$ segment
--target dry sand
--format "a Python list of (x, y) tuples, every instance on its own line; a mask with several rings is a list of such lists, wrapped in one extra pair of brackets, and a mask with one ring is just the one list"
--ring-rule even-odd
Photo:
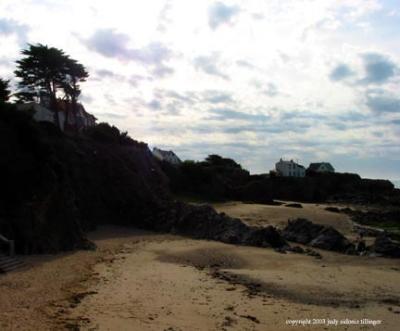
[[(201, 240), (193, 240), (177, 236), (147, 233), (142, 231), (106, 226), (90, 236), (100, 248), (95, 252), (80, 252), (52, 257), (30, 257), (27, 261), (33, 265), (30, 269), (0, 277), (0, 330), (128, 330), (333, 330), (398, 330), (400, 323), (400, 261), (390, 259), (348, 256), (319, 250), (324, 257), (320, 260), (307, 256), (295, 254), (279, 254), (270, 249), (237, 246)], [(318, 213), (319, 206), (311, 205), (301, 209), (283, 207), (235, 204), (217, 205), (218, 210), (234, 216), (243, 216), (250, 224), (263, 223), (279, 224), (286, 217), (308, 216), (313, 215), (326, 224), (341, 223), (338, 227), (343, 229), (349, 226), (349, 220), (341, 215), (326, 212)], [(346, 319), (357, 320), (381, 320), (382, 324), (375, 327), (369, 325), (327, 326), (327, 319)], [(287, 325), (287, 320), (305, 320), (321, 323), (304, 327)], [(326, 319), (318, 322), (312, 319)]]

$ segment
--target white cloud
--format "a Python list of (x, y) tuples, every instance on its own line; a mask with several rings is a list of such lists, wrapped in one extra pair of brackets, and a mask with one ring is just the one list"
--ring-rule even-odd
[[(325, 157), (341, 163), (345, 154), (364, 157), (373, 152), (388, 158), (399, 145), (398, 113), (393, 110), (397, 103), (395, 95), (400, 86), (397, 67), (400, 62), (397, 33), (385, 34), (386, 22), (378, 19), (381, 12), (393, 19), (396, 13), (383, 2), (372, 0), (326, 0), (322, 1), (274, 0), (262, 2), (258, 0), (224, 0), (218, 1), (156, 0), (147, 2), (94, 0), (78, 1), (2, 0), (0, 4), (0, 36), (3, 45), (0, 51), (0, 75), (8, 77), (12, 76), (13, 62), (18, 58), (22, 42), (39, 42), (60, 48), (89, 67), (91, 76), (83, 86), (83, 101), (91, 112), (131, 133), (136, 138), (153, 144), (168, 145), (183, 152), (183, 158), (205, 157), (208, 151), (237, 158), (253, 171), (267, 171), (275, 159), (283, 155), (298, 157), (304, 161)], [(371, 87), (379, 87), (381, 92), (371, 91)]]

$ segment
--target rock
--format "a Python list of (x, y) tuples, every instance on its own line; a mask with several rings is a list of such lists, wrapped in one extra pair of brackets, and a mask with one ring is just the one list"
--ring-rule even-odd
[(317, 237), (310, 242), (310, 246), (315, 247), (322, 249), (335, 251), (342, 252), (346, 252), (347, 249), (353, 245), (339, 232), (335, 229), (331, 227), (327, 227), (320, 231)]
[(285, 240), (273, 226), (268, 226), (264, 228), (251, 228), (251, 229), (245, 241), (246, 244), (254, 246), (267, 247), (281, 248), (288, 245)]
[(305, 250), (305, 254), (309, 256), (316, 257), (314, 258), (321, 259), (322, 257), (322, 255), (314, 250), (308, 248)]
[(310, 221), (302, 218), (297, 219), (288, 221), (288, 224), (282, 232), (283, 236), (286, 240), (296, 242), (302, 244), (308, 244), (312, 239), (317, 237), (317, 236), (324, 227), (321, 225), (314, 224)]
[(373, 246), (372, 247), (373, 251), (384, 256), (396, 258), (400, 258), (400, 243), (392, 240), (385, 233), (380, 235), (376, 238), (376, 239)]
[(225, 214), (218, 214), (211, 206), (205, 205), (190, 205), (180, 202), (176, 202), (172, 205), (167, 203), (166, 210), (163, 210), (150, 221), (148, 225), (151, 229), (158, 231), (171, 232), (199, 239), (204, 239), (221, 241), (226, 243), (247, 245), (261, 247), (268, 247), (279, 248), (288, 246), (287, 242), (277, 230), (273, 226), (263, 227), (252, 227), (247, 225), (238, 219), (230, 217)]
[(328, 211), (336, 213), (340, 213), (341, 212), (339, 208), (335, 207), (326, 207), (325, 210)]
[(283, 237), (287, 240), (309, 245), (313, 247), (345, 253), (349, 248), (354, 247), (343, 235), (334, 228), (312, 223), (312, 222), (306, 219), (299, 218), (294, 220), (289, 220), (288, 224), (282, 232)]
[(289, 248), (288, 251), (295, 253), (302, 254), (306, 253), (305, 252), (303, 248), (299, 246), (293, 246)]
[(353, 230), (359, 234), (363, 236), (372, 237), (376, 237), (380, 235), (384, 232), (383, 230), (367, 226), (362, 226), (358, 224), (354, 224), (353, 226)]
[(291, 203), (283, 205), (286, 207), (299, 208), (303, 208), (303, 206), (301, 204), (297, 203)]

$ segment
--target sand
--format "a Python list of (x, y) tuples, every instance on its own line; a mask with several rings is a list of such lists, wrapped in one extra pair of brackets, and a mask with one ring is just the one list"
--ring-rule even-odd
[[(319, 250), (323, 259), (296, 254), (280, 254), (270, 249), (238, 246), (116, 227), (104, 227), (90, 235), (99, 247), (94, 253), (81, 251), (63, 255), (27, 258), (32, 268), (0, 277), (0, 330), (7, 330), (176, 330), (332, 330), (397, 330), (400, 322), (400, 261), (391, 259), (348, 256)], [(234, 216), (242, 215), (250, 223), (278, 224), (289, 214), (296, 217), (297, 213), (309, 213), (325, 224), (339, 223), (339, 227), (346, 228), (350, 221), (342, 215), (325, 212), (321, 206), (311, 205), (301, 209), (232, 203), (216, 206), (219, 210)], [(370, 325), (327, 325), (329, 318), (331, 323), (347, 320), (365, 323), (366, 319), (382, 323), (374, 327)], [(291, 326), (297, 320), (315, 325)]]

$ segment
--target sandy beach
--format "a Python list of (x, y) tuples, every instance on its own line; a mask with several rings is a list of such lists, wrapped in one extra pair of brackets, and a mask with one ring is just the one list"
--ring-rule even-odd
[[(344, 330), (396, 330), (400, 321), (400, 264), (398, 260), (379, 258), (350, 256), (319, 250), (323, 259), (291, 253), (281, 254), (270, 249), (238, 246), (171, 235), (151, 233), (133, 229), (106, 226), (89, 235), (98, 247), (97, 251), (81, 251), (55, 256), (32, 256), (24, 258), (30, 267), (25, 270), (0, 276), (0, 330), (170, 330), (328, 330), (336, 328)], [(316, 222), (333, 225), (346, 234), (350, 234), (351, 224), (347, 216), (328, 212), (321, 206), (310, 204), (301, 209), (279, 206), (249, 205), (230, 203), (214, 206), (232, 216), (242, 217), (249, 224), (284, 224), (289, 217), (306, 217)], [(347, 324), (334, 326), (335, 320)], [(306, 322), (305, 326), (293, 325)]]

